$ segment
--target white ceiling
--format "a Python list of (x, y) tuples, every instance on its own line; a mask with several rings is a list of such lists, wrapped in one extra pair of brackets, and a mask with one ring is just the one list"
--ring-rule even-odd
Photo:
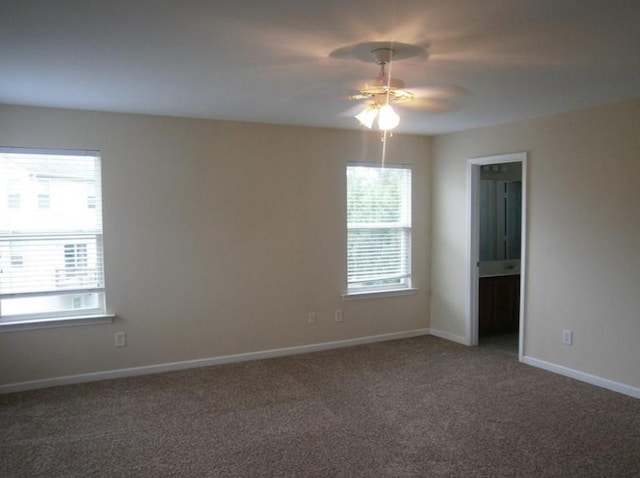
[(430, 59), (414, 58), (393, 63), (393, 76), (403, 79), (408, 88), (429, 85), (455, 84), (468, 89), (470, 96), (456, 98), (454, 111), (439, 113), (402, 109), (400, 131), (424, 134), (443, 133), (540, 116), (640, 96), (640, 0), (324, 0), (320, 1), (268, 0), (0, 0), (0, 103), (44, 106), (358, 129), (357, 122), (344, 112), (354, 106), (345, 96), (355, 93), (360, 80), (377, 75), (376, 64), (329, 56), (333, 50), (366, 41), (394, 41), (429, 46)]

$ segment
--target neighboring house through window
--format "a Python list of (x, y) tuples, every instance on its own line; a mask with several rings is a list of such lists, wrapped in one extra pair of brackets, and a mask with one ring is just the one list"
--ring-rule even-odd
[(23, 256), (15, 254), (10, 256), (10, 263), (12, 267), (22, 267), (23, 265)]
[(83, 308), (83, 302), (82, 297), (72, 297), (72, 305), (71, 303), (72, 309), (79, 309)]
[(43, 209), (48, 209), (50, 206), (50, 182), (47, 180), (38, 180), (37, 185), (37, 192), (38, 190), (37, 198), (37, 202), (38, 208)]
[(7, 188), (7, 207), (10, 209), (18, 209), (21, 207), (21, 203), (20, 184), (18, 180), (14, 179), (7, 178), (6, 186)]
[(364, 164), (350, 163), (347, 168), (347, 294), (370, 293), (411, 289), (411, 170), (409, 166), (387, 165), (383, 167)]
[[(92, 151), (61, 151), (0, 148), (0, 194), (4, 191), (8, 201), (0, 206), (0, 322), (28, 322), (42, 319), (105, 314), (105, 296), (103, 266), (100, 155)], [(87, 196), (93, 197), (93, 207), (87, 205)]]
[(64, 244), (65, 269), (77, 269), (79, 270), (87, 268), (87, 244)]

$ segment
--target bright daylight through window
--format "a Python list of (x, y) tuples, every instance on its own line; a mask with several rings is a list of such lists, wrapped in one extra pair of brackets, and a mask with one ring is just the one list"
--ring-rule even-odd
[(87, 317), (105, 314), (103, 263), (100, 157), (97, 152), (33, 150), (14, 148), (0, 148), (0, 323), (30, 322), (59, 318)]
[(349, 164), (347, 168), (347, 294), (381, 292), (411, 289), (411, 168), (403, 166), (374, 166), (362, 164)]

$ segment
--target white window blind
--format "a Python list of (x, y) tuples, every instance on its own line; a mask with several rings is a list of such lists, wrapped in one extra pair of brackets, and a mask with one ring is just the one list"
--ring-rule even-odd
[(349, 164), (347, 168), (347, 294), (406, 289), (411, 287), (411, 168), (403, 166), (374, 166), (359, 164)]
[[(0, 320), (22, 320), (105, 314), (102, 232), (101, 181), (101, 167), (99, 153), (83, 151), (50, 151), (13, 148), (0, 148), (0, 189), (0, 195), (19, 194), (20, 202), (6, 203), (0, 206)], [(95, 207), (87, 207), (87, 196), (94, 198)], [(20, 256), (21, 262), (11, 259)]]

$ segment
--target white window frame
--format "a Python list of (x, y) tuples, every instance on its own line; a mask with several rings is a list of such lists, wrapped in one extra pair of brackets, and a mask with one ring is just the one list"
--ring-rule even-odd
[[(86, 245), (80, 252), (84, 254), (80, 259), (87, 262), (86, 241), (96, 241), (93, 249), (99, 256), (99, 276), (94, 275), (94, 282), (96, 277), (101, 278), (97, 285), (85, 282), (75, 286), (52, 289), (14, 291), (10, 290), (0, 294), (0, 332), (75, 325), (110, 323), (116, 315), (106, 312), (105, 297), (104, 270), (103, 262), (104, 258), (102, 235), (103, 228), (101, 219), (99, 219), (99, 229), (94, 231), (73, 231), (65, 232), (44, 230), (31, 232), (4, 230), (0, 230), (0, 241), (5, 241), (11, 246), (12, 241), (23, 240), (60, 240), (65, 244)], [(8, 315), (2, 315), (2, 299), (60, 297), (76, 297), (80, 294), (97, 294), (95, 307), (79, 309), (45, 311), (36, 313), (15, 313)], [(99, 164), (97, 180), (101, 191), (101, 157), (99, 151), (75, 150), (61, 150), (7, 147), (0, 147), (0, 154), (50, 155), (55, 156), (93, 156), (98, 158)], [(64, 268), (68, 263), (65, 256), (66, 248), (62, 247), (60, 253)], [(34, 206), (40, 210), (39, 196)], [(78, 265), (78, 257), (76, 253), (74, 264)], [(74, 247), (74, 253), (79, 252)], [(100, 203), (96, 206), (101, 209)]]
[[(405, 191), (405, 215), (404, 220), (396, 223), (381, 223), (349, 224), (347, 219), (347, 237), (346, 241), (347, 253), (346, 269), (345, 273), (346, 281), (345, 292), (342, 296), (347, 299), (413, 294), (417, 290), (413, 287), (412, 278), (412, 177), (412, 166), (404, 164), (392, 164), (382, 165), (373, 163), (349, 162), (346, 169), (347, 174), (350, 168), (358, 167), (376, 169), (401, 169), (409, 171), (409, 178), (408, 191)], [(349, 230), (388, 230), (395, 229), (400, 230), (402, 235), (401, 244), (400, 260), (402, 264), (403, 273), (393, 276), (400, 280), (400, 284), (385, 284), (370, 286), (358, 285), (365, 281), (358, 281), (354, 282), (349, 280)], [(347, 177), (346, 191), (347, 201), (346, 207), (348, 211), (348, 196), (349, 186)], [(383, 275), (378, 278), (384, 279)]]

